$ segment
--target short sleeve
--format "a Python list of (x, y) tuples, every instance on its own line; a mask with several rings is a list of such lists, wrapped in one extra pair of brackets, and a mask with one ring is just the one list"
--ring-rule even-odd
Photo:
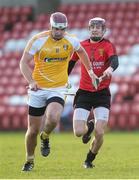
[(74, 47), (75, 51), (78, 51), (80, 47), (81, 47), (80, 42), (77, 38), (75, 38), (74, 43)]
[(25, 48), (25, 52), (27, 52), (32, 55), (35, 55), (41, 48), (45, 42), (47, 38), (42, 37), (44, 38), (37, 38), (33, 37), (28, 43), (26, 47)]
[(75, 36), (71, 36), (67, 35), (64, 37), (72, 44), (74, 51), (78, 51), (80, 48), (81, 47), (80, 42)]
[(116, 53), (116, 49), (114, 45), (111, 43), (109, 43), (108, 46), (107, 50), (109, 50), (107, 52), (109, 57), (113, 55), (114, 55), (118, 54)]

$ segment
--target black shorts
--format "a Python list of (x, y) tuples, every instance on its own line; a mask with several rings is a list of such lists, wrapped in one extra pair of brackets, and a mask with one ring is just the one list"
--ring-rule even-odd
[(38, 108), (30, 106), (29, 107), (29, 115), (34, 116), (40, 116), (44, 115), (47, 105), (51, 103), (52, 102), (56, 102), (60, 104), (64, 107), (65, 102), (64, 101), (62, 98), (58, 97), (53, 97), (49, 99), (48, 99), (46, 103), (46, 106)]
[(81, 108), (91, 111), (92, 107), (94, 108), (99, 107), (107, 107), (105, 108), (110, 109), (111, 99), (111, 95), (109, 89), (105, 89), (95, 92), (91, 92), (84, 90), (79, 89), (76, 94), (74, 101), (74, 108)]

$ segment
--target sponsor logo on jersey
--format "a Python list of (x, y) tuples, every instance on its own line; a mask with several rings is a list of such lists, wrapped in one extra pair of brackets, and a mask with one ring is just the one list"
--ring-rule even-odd
[(58, 58), (47, 58), (47, 56), (44, 60), (44, 62), (49, 62), (62, 61), (66, 60), (68, 57)]
[(96, 62), (98, 61), (93, 61), (93, 65), (94, 69), (100, 69), (104, 66), (104, 62), (102, 61)]

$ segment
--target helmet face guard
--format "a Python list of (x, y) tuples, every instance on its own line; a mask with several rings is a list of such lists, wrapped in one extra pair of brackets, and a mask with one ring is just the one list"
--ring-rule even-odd
[(62, 13), (58, 12), (54, 13), (53, 13), (50, 18), (50, 23), (51, 27), (57, 28), (60, 29), (64, 29), (68, 27), (68, 23), (66, 15)]
[(89, 20), (89, 27), (93, 25), (101, 25), (103, 29), (104, 28), (105, 30), (106, 26), (105, 23), (105, 19), (103, 19), (99, 17), (96, 17)]
[(101, 37), (99, 36), (93, 36), (90, 38), (94, 41), (100, 41), (105, 33), (106, 32), (106, 28), (105, 19), (103, 19), (99, 17), (95, 17), (95, 18), (89, 20), (89, 28), (92, 26), (101, 26), (102, 28), (102, 36)]

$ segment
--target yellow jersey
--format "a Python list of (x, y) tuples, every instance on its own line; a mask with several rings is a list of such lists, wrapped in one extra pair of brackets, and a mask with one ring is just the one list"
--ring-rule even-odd
[(80, 47), (80, 43), (78, 39), (67, 33), (65, 33), (64, 37), (60, 40), (57, 41), (53, 39), (51, 35), (51, 31), (46, 31), (39, 33), (32, 38), (28, 43), (25, 49), (25, 51), (34, 56), (34, 60), (35, 64), (32, 76), (34, 80), (38, 83), (39, 87), (46, 88), (54, 88), (58, 87), (65, 86), (68, 80), (68, 73), (67, 71), (70, 58), (73, 52), (78, 50)]

